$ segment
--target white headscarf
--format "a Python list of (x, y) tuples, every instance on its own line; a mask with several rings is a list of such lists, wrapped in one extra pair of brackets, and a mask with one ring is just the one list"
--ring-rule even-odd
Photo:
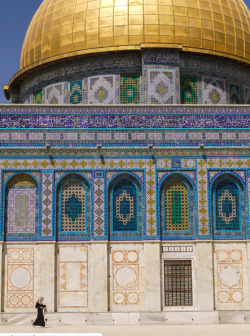
[(41, 304), (42, 304), (42, 303), (44, 299), (44, 297), (39, 297), (38, 299), (38, 303)]

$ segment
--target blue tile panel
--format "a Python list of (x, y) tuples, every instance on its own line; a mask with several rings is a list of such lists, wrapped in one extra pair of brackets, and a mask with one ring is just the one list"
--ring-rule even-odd
[(218, 184), (216, 191), (216, 226), (215, 231), (240, 231), (240, 219), (239, 192), (237, 187), (234, 182), (225, 180)]
[(119, 231), (117, 232), (124, 231), (122, 232), (131, 231), (137, 231), (137, 195), (135, 186), (130, 182), (126, 180), (122, 180), (118, 182), (114, 188), (113, 195), (113, 232)]

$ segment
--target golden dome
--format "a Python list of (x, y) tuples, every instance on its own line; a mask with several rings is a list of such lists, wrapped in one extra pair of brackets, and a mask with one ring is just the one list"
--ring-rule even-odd
[(44, 0), (34, 17), (29, 27), (24, 41), (21, 59), (21, 70), (29, 69), (41, 64), (71, 56), (117, 50), (137, 50), (143, 48), (178, 48), (186, 51), (199, 52), (227, 57), (250, 63), (250, 12), (242, 0)]

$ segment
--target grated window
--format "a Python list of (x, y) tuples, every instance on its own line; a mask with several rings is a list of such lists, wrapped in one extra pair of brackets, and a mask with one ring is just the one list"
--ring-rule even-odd
[(121, 75), (121, 103), (124, 104), (139, 104), (140, 102), (140, 75), (138, 74), (130, 74), (126, 75)]
[(198, 104), (198, 84), (197, 77), (193, 76), (187, 76), (183, 75), (182, 77), (181, 75), (181, 103), (184, 104)]
[(85, 190), (81, 182), (77, 180), (73, 179), (66, 182), (62, 189), (61, 202), (61, 231), (67, 231), (74, 232), (85, 231)]
[(216, 189), (216, 231), (228, 231), (230, 230), (235, 231), (240, 230), (240, 222), (239, 199), (239, 193), (236, 185), (232, 181), (228, 180), (223, 180), (225, 181), (220, 182)]
[(34, 94), (34, 104), (42, 104), (43, 102), (43, 93), (41, 89), (40, 91), (39, 91), (35, 93)]
[(192, 260), (180, 260), (176, 261), (164, 260), (164, 272), (165, 302), (165, 306), (193, 306), (192, 289)]
[(121, 180), (123, 181), (118, 182), (114, 189), (113, 196), (113, 231), (137, 231), (137, 203), (136, 190), (134, 186), (130, 181), (126, 180)]
[(182, 181), (177, 179), (173, 179), (166, 187), (165, 192), (165, 231), (182, 231), (189, 230), (189, 211), (188, 196), (188, 192), (187, 188)]

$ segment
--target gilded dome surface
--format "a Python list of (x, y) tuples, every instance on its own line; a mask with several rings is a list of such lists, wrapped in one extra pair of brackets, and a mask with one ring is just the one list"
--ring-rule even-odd
[(21, 70), (27, 70), (48, 62), (78, 55), (119, 50), (138, 50), (142, 48), (178, 48), (185, 51), (198, 52), (222, 56), (250, 63), (250, 11), (242, 0), (44, 0), (34, 17), (27, 31), (23, 46), (21, 58)]

